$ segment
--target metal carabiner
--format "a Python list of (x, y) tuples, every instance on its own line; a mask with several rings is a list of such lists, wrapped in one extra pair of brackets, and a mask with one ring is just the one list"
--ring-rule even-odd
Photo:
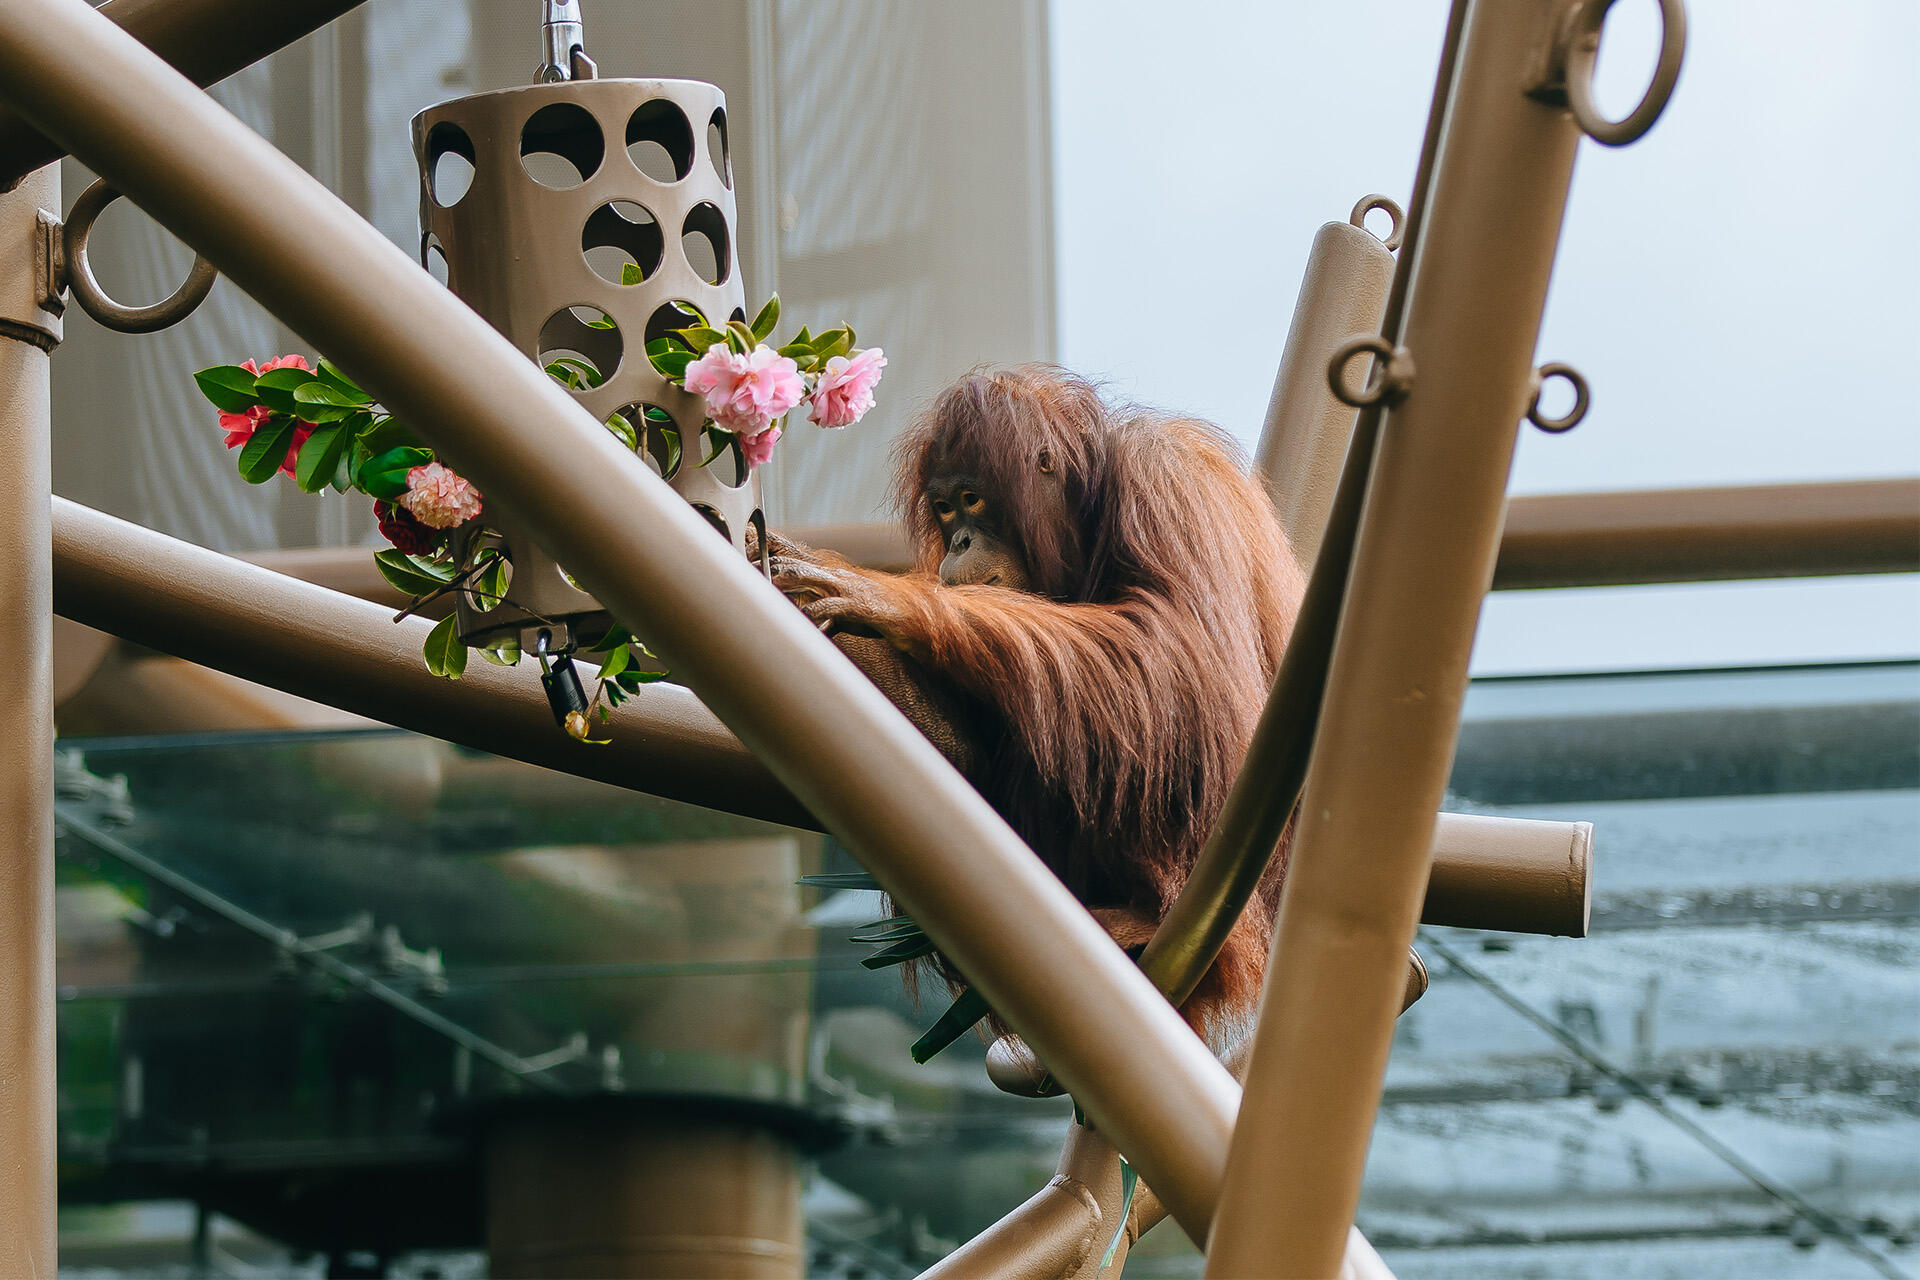
[(584, 51), (584, 21), (579, 0), (543, 0), (542, 61), (535, 71), (535, 83), (555, 83), (597, 77), (597, 67)]

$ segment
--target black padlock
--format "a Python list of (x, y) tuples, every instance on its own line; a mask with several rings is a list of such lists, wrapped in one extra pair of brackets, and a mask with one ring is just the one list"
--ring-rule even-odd
[(569, 715), (576, 712), (584, 717), (588, 710), (588, 703), (581, 680), (570, 656), (565, 654), (554, 656), (549, 667), (543, 660), (542, 684), (557, 724), (566, 730)]

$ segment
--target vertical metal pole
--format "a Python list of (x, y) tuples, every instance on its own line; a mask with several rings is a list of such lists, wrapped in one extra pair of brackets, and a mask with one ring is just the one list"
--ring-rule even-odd
[(487, 1138), (488, 1234), (490, 1275), (506, 1280), (522, 1277), (585, 1276), (659, 1277), (684, 1280), (777, 1280), (806, 1273), (799, 1156), (789, 1142), (754, 1123), (707, 1118), (667, 1102), (583, 1101), (515, 1114), (495, 1124)]
[(59, 315), (45, 308), (51, 241), (41, 222), (59, 207), (58, 169), (51, 166), (28, 177), (12, 193), (0, 196), (0, 650), (7, 668), (0, 680), (0, 884), (0, 1275), (51, 1276), (55, 1273), (56, 1142), (52, 796), (50, 351), (61, 336)]
[(1301, 824), (1224, 1186), (1209, 1243), (1208, 1276), (1331, 1276), (1339, 1270), (1354, 1212), (1394, 1023), (1404, 992), (1406, 956), (1425, 891), (1436, 814), (1448, 776), (1482, 596), (1490, 584), (1504, 512), (1506, 487), (1579, 134), (1568, 113), (1526, 96), (1564, 5), (1536, 0), (1475, 0), (1470, 12), (1431, 195), (1416, 253), (1401, 340), (1416, 364), (1411, 393), (1387, 418), (1378, 447), (1301, 811)]
[(1332, 395), (1326, 372), (1328, 360), (1349, 337), (1378, 333), (1394, 269), (1394, 256), (1379, 239), (1352, 222), (1327, 223), (1313, 240), (1254, 461), (1299, 563), (1310, 570), (1315, 562), (1359, 411)]

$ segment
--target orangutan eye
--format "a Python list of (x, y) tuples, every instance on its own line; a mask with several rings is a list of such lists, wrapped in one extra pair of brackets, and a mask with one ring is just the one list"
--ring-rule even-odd
[(950, 504), (943, 500), (936, 499), (931, 504), (938, 519), (944, 521), (951, 519), (954, 514), (954, 510)]
[(1038, 456), (1038, 466), (1041, 473), (1051, 474), (1054, 469), (1053, 456), (1050, 449), (1043, 449)]
[(969, 513), (976, 513), (985, 505), (977, 494), (971, 491), (963, 491), (961, 498), (962, 504)]

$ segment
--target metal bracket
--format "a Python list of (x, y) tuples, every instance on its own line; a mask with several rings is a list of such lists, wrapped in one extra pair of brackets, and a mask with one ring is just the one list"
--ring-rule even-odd
[(38, 290), (38, 303), (48, 314), (62, 316), (66, 308), (67, 268), (62, 220), (47, 211), (41, 209), (37, 214), (37, 230), (35, 240), (35, 274)]

